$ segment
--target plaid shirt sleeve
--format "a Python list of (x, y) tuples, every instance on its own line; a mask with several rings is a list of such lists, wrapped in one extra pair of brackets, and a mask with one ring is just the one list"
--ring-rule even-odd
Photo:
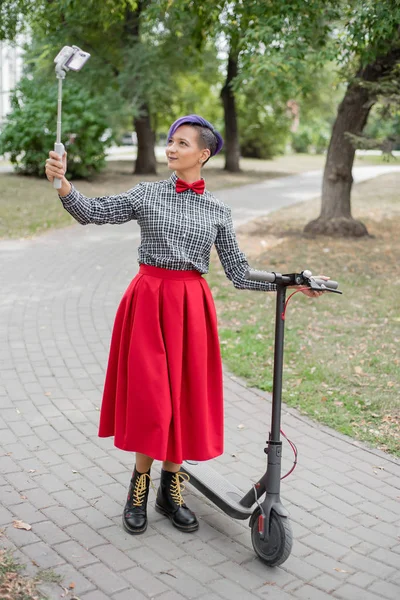
[(271, 283), (263, 282), (248, 281), (245, 276), (247, 271), (250, 267), (243, 252), (240, 251), (234, 229), (230, 208), (226, 206), (226, 219), (223, 225), (219, 227), (215, 243), (216, 250), (227, 277), (231, 280), (235, 287), (239, 289), (244, 289), (264, 291), (276, 291), (276, 285)]
[(138, 218), (140, 211), (145, 191), (145, 187), (141, 182), (135, 187), (124, 193), (111, 196), (88, 198), (82, 194), (72, 185), (70, 193), (67, 196), (59, 197), (65, 209), (80, 223), (84, 225), (91, 223), (99, 225), (106, 224), (120, 224)]

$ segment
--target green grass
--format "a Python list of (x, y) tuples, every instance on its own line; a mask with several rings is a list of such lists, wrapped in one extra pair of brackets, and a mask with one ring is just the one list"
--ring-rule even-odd
[[(298, 293), (291, 300), (287, 309), (284, 378), (284, 401), (309, 416), (341, 432), (394, 454), (400, 455), (400, 399), (398, 395), (400, 384), (400, 313), (398, 267), (400, 259), (400, 243), (398, 233), (400, 225), (400, 208), (396, 202), (400, 175), (390, 175), (360, 186), (355, 192), (355, 206), (359, 199), (368, 217), (364, 220), (375, 237), (356, 240), (306, 239), (302, 237), (300, 224), (308, 210), (306, 204), (281, 211), (270, 218), (269, 229), (257, 235), (271, 240), (273, 230), (282, 242), (261, 253), (253, 251), (252, 266), (289, 272), (310, 268), (315, 273), (323, 273), (339, 280), (343, 295), (327, 294), (315, 300)], [(248, 385), (271, 391), (272, 385), (275, 305), (275, 294), (235, 290), (226, 278), (215, 256), (208, 279), (217, 303), (223, 360), (230, 370), (247, 381)], [(254, 247), (255, 237), (242, 234), (238, 236), (242, 247)], [(285, 234), (284, 226), (289, 219), (291, 226), (290, 235)], [(383, 189), (386, 193), (384, 202), (380, 198)]]

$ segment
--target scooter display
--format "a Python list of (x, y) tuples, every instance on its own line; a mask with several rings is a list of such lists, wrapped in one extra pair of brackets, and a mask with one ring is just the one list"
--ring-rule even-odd
[[(255, 553), (265, 564), (271, 567), (280, 565), (288, 559), (292, 549), (293, 535), (288, 512), (284, 507), (280, 498), (281, 467), (282, 451), (281, 428), (282, 388), (284, 344), (284, 332), (286, 305), (286, 292), (288, 287), (295, 287), (297, 291), (307, 288), (317, 291), (332, 292), (341, 294), (336, 281), (319, 279), (313, 276), (309, 270), (305, 270), (300, 273), (284, 274), (252, 270), (247, 273), (247, 280), (273, 283), (277, 286), (272, 406), (270, 433), (264, 451), (267, 455), (267, 467), (265, 472), (245, 495), (207, 463), (185, 461), (180, 469), (189, 475), (191, 484), (228, 515), (236, 519), (243, 520), (250, 518), (251, 538)], [(289, 442), (294, 449), (295, 445)]]

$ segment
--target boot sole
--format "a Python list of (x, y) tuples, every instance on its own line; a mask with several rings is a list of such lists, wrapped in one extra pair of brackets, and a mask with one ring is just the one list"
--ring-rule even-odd
[(196, 524), (188, 526), (183, 526), (176, 524), (173, 520), (173, 516), (171, 515), (164, 509), (156, 503), (155, 506), (155, 511), (167, 517), (171, 522), (174, 527), (183, 532), (188, 532), (188, 533), (196, 531), (199, 527), (199, 523), (197, 522)]
[(147, 522), (146, 525), (143, 527), (145, 528), (134, 530), (130, 529), (126, 523), (124, 518), (122, 518), (122, 523), (124, 530), (128, 533), (132, 535), (139, 535), (144, 533), (147, 529)]

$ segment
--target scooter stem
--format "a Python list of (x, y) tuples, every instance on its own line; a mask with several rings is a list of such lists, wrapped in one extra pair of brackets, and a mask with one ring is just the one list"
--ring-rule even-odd
[(283, 358), (284, 348), (284, 327), (285, 323), (284, 316), (284, 312), (286, 293), (286, 286), (278, 284), (277, 288), (276, 309), (275, 332), (274, 366), (273, 377), (272, 408), (271, 425), (270, 440), (276, 442), (280, 441), (281, 417), (282, 391)]

